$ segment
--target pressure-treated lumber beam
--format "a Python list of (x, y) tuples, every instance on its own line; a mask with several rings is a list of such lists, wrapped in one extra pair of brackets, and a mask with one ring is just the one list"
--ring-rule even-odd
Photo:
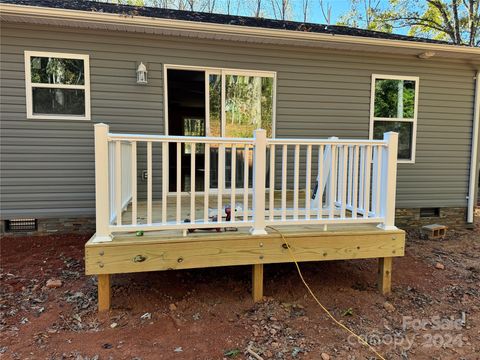
[[(241, 231), (234, 233), (210, 234), (206, 233), (192, 234), (187, 237), (164, 235), (160, 233), (147, 233), (141, 237), (130, 234), (116, 236), (112, 242), (100, 243), (87, 242), (85, 261), (87, 275), (124, 273), (219, 266), (252, 265), (262, 256), (262, 263), (283, 263), (292, 261), (290, 252), (284, 248), (284, 242), (278, 233), (272, 232), (267, 235), (252, 236)], [(322, 261), (331, 260), (376, 258), (404, 256), (405, 235), (402, 230), (384, 231), (372, 225), (362, 229), (345, 229), (332, 226), (327, 232), (318, 227), (313, 231), (306, 226), (297, 230), (281, 229), (285, 236), (297, 261)], [(136, 261), (137, 257), (144, 260)]]
[(383, 258), (379, 258), (378, 281), (378, 289), (383, 295), (387, 295), (391, 293), (391, 278), (393, 257), (385, 257)]
[(254, 302), (258, 302), (262, 300), (263, 296), (263, 264), (255, 264), (253, 265), (252, 266), (252, 294), (253, 300)]
[(109, 274), (98, 274), (98, 308), (99, 312), (102, 312), (110, 310), (111, 302), (111, 285), (110, 281), (111, 279)]

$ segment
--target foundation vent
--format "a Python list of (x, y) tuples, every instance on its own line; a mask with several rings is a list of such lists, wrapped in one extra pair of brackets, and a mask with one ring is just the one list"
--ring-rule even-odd
[(421, 208), (420, 211), (420, 216), (421, 218), (428, 217), (439, 217), (440, 215), (440, 208)]
[(37, 219), (14, 219), (10, 220), (6, 220), (5, 223), (5, 232), (15, 233), (19, 232), (23, 232), (36, 231), (38, 227)]

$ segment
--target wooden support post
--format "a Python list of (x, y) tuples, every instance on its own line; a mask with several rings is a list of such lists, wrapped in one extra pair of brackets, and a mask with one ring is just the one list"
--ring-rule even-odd
[(254, 302), (258, 302), (262, 300), (263, 296), (263, 264), (254, 264), (252, 267), (252, 292), (253, 300)]
[(109, 311), (111, 303), (111, 293), (110, 274), (98, 274), (98, 308), (99, 312)]
[(391, 293), (391, 278), (393, 257), (386, 257), (384, 258), (379, 258), (378, 279), (378, 289), (383, 295), (387, 295)]

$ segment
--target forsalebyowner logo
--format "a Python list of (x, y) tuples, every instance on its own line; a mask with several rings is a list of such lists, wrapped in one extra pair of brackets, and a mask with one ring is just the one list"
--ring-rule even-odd
[[(376, 332), (359, 335), (362, 340), (373, 346), (380, 345), (384, 345), (405, 350), (411, 349), (414, 343), (420, 346), (428, 348), (462, 347), (463, 343), (461, 331), (466, 324), (465, 314), (463, 313), (461, 318), (453, 318), (455, 317), (446, 318), (438, 316), (433, 316), (430, 318), (415, 318), (411, 316), (404, 316), (402, 319), (402, 328), (391, 331), (391, 333), (385, 333), (381, 334)], [(361, 342), (359, 339), (350, 334), (348, 341), (351, 346)]]

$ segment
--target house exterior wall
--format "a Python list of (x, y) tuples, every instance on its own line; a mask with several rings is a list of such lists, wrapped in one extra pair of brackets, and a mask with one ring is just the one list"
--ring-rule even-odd
[[(43, 218), (93, 216), (95, 211), (93, 125), (99, 122), (108, 123), (113, 132), (164, 134), (163, 64), (171, 64), (277, 71), (276, 137), (323, 138), (334, 136), (345, 138), (368, 138), (371, 74), (418, 76), (420, 80), (416, 154), (416, 164), (398, 164), (397, 208), (437, 207), (448, 208), (466, 208), (474, 96), (474, 67), (458, 62), (433, 59), (427, 60), (367, 53), (300, 48), (286, 49), (282, 47), (145, 35), (8, 24), (2, 23), (1, 44), (0, 104), (1, 108), (1, 219), (28, 217)], [(25, 101), (24, 50), (90, 54), (91, 100), (92, 121), (52, 120), (26, 120)], [(148, 66), (149, 83), (145, 86), (135, 85), (135, 70), (141, 60)], [(139, 190), (143, 192), (144, 184), (140, 177), (144, 164), (139, 163)], [(161, 168), (157, 166), (154, 178), (160, 175)], [(155, 183), (156, 191), (160, 192), (160, 183)]]

